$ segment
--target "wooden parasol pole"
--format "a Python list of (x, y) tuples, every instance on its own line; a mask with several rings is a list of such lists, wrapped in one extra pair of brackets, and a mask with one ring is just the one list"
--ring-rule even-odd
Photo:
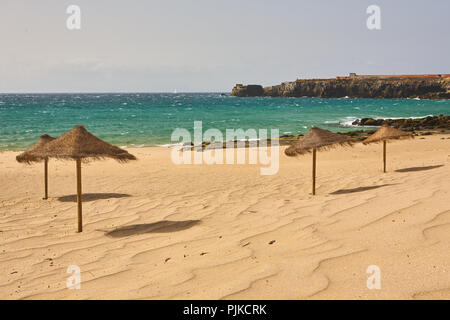
[(48, 159), (45, 159), (44, 168), (44, 176), (45, 182), (44, 180), (45, 186), (45, 194), (43, 199), (46, 200), (48, 199)]
[(313, 148), (313, 160), (312, 177), (312, 194), (315, 195), (315, 191), (316, 177), (316, 148)]
[(383, 172), (386, 173), (386, 140), (384, 140), (383, 143)]
[(82, 194), (81, 175), (81, 159), (77, 159), (76, 161), (77, 181), (77, 196), (78, 216), (78, 232), (82, 232)]

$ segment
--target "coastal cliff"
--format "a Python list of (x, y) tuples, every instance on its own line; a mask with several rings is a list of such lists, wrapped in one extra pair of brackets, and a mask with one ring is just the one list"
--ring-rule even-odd
[(353, 98), (410, 98), (433, 99), (450, 99), (450, 75), (400, 76), (355, 76), (339, 77), (332, 79), (314, 79), (298, 80), (264, 88), (258, 85), (244, 86), (239, 84), (234, 87), (232, 91), (232, 96), (247, 97), (263, 96), (272, 97), (309, 97), (332, 98), (350, 97)]
[(232, 96), (247, 97), (265, 96), (265, 92), (262, 86), (258, 85), (247, 85), (245, 86), (241, 84), (237, 84), (232, 90)]

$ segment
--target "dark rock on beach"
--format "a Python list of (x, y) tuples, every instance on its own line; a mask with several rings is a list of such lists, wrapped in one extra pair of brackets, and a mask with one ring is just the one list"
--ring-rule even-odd
[(376, 130), (360, 130), (356, 131), (353, 131), (342, 133), (341, 134), (348, 136), (354, 140), (355, 141), (362, 141), (364, 140), (374, 133), (375, 133)]

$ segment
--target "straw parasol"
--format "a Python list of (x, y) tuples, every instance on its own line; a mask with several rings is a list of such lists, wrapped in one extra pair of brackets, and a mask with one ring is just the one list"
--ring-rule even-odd
[(82, 126), (76, 126), (75, 128), (56, 139), (44, 145), (40, 152), (36, 152), (35, 155), (38, 158), (53, 158), (67, 160), (76, 160), (77, 182), (77, 194), (78, 216), (78, 232), (82, 232), (82, 208), (81, 173), (81, 162), (88, 162), (92, 160), (102, 160), (107, 158), (111, 158), (123, 163), (132, 160), (136, 160), (135, 156), (120, 148), (112, 145), (98, 138), (90, 133)]
[(383, 142), (383, 172), (386, 172), (386, 145), (388, 140), (392, 140), (407, 139), (413, 138), (413, 135), (411, 133), (405, 132), (389, 126), (387, 124), (383, 124), (381, 128), (374, 133), (363, 141), (363, 144), (378, 143)]
[(352, 142), (349, 138), (343, 135), (338, 134), (316, 127), (312, 127), (305, 136), (293, 144), (285, 150), (285, 154), (291, 157), (308, 153), (312, 151), (313, 155), (312, 183), (312, 194), (315, 195), (316, 166), (316, 151), (329, 149), (335, 147), (339, 145), (344, 146), (351, 146)]
[(25, 163), (30, 164), (34, 162), (39, 162), (44, 161), (44, 179), (45, 191), (44, 200), (48, 199), (48, 157), (41, 158), (35, 155), (41, 152), (45, 144), (55, 139), (55, 138), (45, 134), (40, 137), (40, 138), (36, 144), (35, 144), (24, 152), (17, 156), (16, 159), (19, 163)]

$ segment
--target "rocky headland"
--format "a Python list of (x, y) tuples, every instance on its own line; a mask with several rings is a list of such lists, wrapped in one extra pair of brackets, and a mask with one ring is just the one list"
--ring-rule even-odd
[(257, 97), (261, 96), (272, 97), (309, 97), (332, 98), (350, 97), (351, 98), (410, 98), (433, 99), (450, 99), (450, 75), (413, 75), (391, 76), (361, 76), (353, 74), (347, 77), (338, 77), (331, 79), (310, 79), (298, 80), (291, 82), (285, 82), (279, 85), (264, 87), (257, 85), (247, 85), (237, 84), (232, 91), (232, 96), (245, 97)]

